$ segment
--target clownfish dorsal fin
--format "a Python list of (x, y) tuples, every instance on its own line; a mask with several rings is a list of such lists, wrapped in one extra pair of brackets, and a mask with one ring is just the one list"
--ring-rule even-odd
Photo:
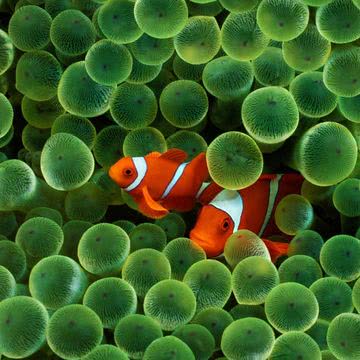
[(140, 211), (142, 211), (147, 215), (153, 218), (159, 218), (165, 216), (169, 211), (165, 208), (159, 203), (152, 198), (148, 190), (147, 186), (142, 187), (143, 201), (141, 202), (139, 207)]
[(159, 158), (169, 160), (178, 163), (182, 163), (185, 161), (188, 156), (188, 155), (185, 151), (178, 149), (174, 148), (172, 149), (171, 149), (162, 154), (161, 155)]
[(156, 151), (152, 152), (146, 155), (145, 157), (148, 158), (159, 158), (162, 154), (159, 152)]

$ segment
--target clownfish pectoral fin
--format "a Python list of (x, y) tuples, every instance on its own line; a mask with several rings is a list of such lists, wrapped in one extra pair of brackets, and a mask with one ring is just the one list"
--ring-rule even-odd
[(275, 242), (262, 238), (262, 240), (265, 244), (269, 251), (271, 258), (272, 262), (276, 262), (276, 261), (280, 256), (287, 255), (289, 244), (287, 243), (279, 242)]
[(139, 205), (139, 210), (145, 215), (151, 218), (157, 219), (163, 217), (169, 213), (169, 211), (160, 204), (153, 199), (149, 193), (149, 192), (146, 186), (144, 186), (142, 190), (143, 197), (140, 202)]
[(206, 158), (206, 153), (204, 152), (202, 152), (196, 156), (191, 162), (191, 164), (195, 170), (198, 177), (200, 177), (204, 181), (208, 179), (209, 175), (209, 173)]
[(162, 154), (161, 154), (160, 158), (176, 162), (177, 163), (182, 163), (185, 161), (188, 156), (188, 154), (184, 151), (179, 149), (173, 148), (175, 149), (171, 149)]

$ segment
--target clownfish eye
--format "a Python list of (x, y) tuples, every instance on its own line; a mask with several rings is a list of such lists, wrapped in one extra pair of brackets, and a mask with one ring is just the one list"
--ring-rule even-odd
[(230, 227), (230, 223), (229, 219), (225, 219), (222, 223), (221, 227), (223, 231), (227, 231)]
[(130, 168), (126, 168), (123, 170), (123, 174), (128, 177), (133, 175), (133, 170)]

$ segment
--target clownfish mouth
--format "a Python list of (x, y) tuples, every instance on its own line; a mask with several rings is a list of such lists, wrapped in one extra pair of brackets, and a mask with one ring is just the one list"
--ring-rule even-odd
[(204, 248), (208, 247), (209, 245), (206, 241), (201, 238), (193, 229), (191, 232), (190, 230), (190, 239), (201, 247)]
[(108, 172), (109, 177), (121, 188), (124, 188), (124, 184), (122, 183), (121, 178), (120, 178), (117, 170), (115, 166), (111, 166)]
[(195, 232), (197, 231), (192, 230), (189, 235), (191, 240), (203, 249), (207, 255), (207, 256), (211, 257), (215, 257), (221, 254), (222, 250), (218, 249), (216, 249), (214, 245), (213, 245), (207, 241), (197, 233)]
[(110, 177), (113, 181), (118, 182), (116, 181), (117, 179), (117, 175), (114, 167), (113, 166), (111, 167), (110, 168), (108, 173)]

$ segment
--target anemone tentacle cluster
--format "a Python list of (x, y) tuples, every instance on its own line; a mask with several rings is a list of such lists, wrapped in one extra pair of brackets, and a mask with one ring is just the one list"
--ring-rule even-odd
[(129, 360), (201, 360), (214, 359), (245, 360), (360, 360), (360, 0), (0, 0), (0, 359)]

